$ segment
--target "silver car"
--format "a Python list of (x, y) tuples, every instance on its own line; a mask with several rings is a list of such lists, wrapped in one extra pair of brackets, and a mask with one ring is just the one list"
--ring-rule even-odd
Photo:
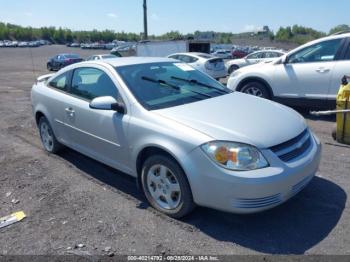
[(197, 205), (237, 213), (251, 213), (265, 210), (279, 205), (299, 192), (311, 181), (318, 168), (321, 150), (320, 142), (307, 126), (302, 116), (291, 109), (271, 101), (231, 91), (205, 74), (184, 63), (169, 58), (140, 58), (134, 57), (85, 62), (69, 66), (54, 74), (39, 77), (37, 83), (33, 85), (31, 96), (34, 114), (44, 148), (49, 152), (55, 153), (64, 145), (135, 177), (150, 204), (155, 208), (168, 215), (177, 218), (186, 215)]

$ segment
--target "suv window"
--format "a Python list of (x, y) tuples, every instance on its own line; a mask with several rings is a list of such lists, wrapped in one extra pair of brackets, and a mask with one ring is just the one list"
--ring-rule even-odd
[(80, 68), (75, 70), (74, 70), (72, 82), (71, 93), (75, 95), (84, 99), (91, 100), (97, 97), (107, 96), (111, 96), (118, 100), (118, 92), (116, 87), (113, 82), (107, 74), (101, 70), (94, 68)]
[(341, 42), (342, 39), (333, 39), (335, 40), (330, 40), (318, 43), (310, 46), (298, 51), (295, 53), (289, 56), (289, 60), (288, 58), (289, 63), (302, 63), (319, 62), (334, 61), (337, 52), (340, 46)]
[(66, 72), (58, 76), (49, 82), (49, 86), (63, 91), (67, 91), (68, 87), (69, 78), (70, 72)]

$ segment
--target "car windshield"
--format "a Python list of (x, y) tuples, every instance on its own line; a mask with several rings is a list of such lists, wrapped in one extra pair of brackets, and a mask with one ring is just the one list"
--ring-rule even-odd
[(79, 58), (79, 55), (71, 54), (65, 54), (64, 57), (67, 58), (71, 59), (78, 58)]
[(132, 65), (117, 67), (116, 70), (122, 78), (139, 103), (149, 110), (153, 110), (167, 108), (195, 102), (227, 94), (231, 91), (218, 82), (201, 72), (184, 63), (179, 63), (165, 62), (163, 63), (153, 63)]

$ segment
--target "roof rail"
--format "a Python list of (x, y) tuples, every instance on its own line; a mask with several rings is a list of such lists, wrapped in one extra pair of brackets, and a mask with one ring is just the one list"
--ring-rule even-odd
[(340, 35), (348, 33), (350, 33), (350, 30), (342, 30), (344, 31), (339, 31), (335, 33), (331, 34), (331, 36)]

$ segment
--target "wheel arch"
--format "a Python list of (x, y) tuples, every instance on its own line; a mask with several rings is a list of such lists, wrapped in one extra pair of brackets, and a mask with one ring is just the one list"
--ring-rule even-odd
[(192, 190), (190, 182), (190, 181), (181, 163), (181, 162), (176, 155), (169, 150), (169, 147), (165, 147), (158, 145), (151, 145), (153, 144), (143, 147), (138, 153), (136, 159), (136, 176), (137, 184), (138, 188), (142, 188), (141, 181), (142, 168), (144, 163), (150, 156), (155, 155), (157, 154), (166, 156), (170, 158), (176, 162), (182, 170), (183, 171), (190, 186), (191, 192)]
[(242, 80), (241, 80), (237, 86), (237, 91), (241, 91), (241, 90), (244, 86), (250, 82), (258, 82), (264, 85), (267, 89), (269, 93), (272, 100), (274, 99), (274, 94), (272, 89), (270, 85), (265, 79), (258, 77), (248, 77)]

